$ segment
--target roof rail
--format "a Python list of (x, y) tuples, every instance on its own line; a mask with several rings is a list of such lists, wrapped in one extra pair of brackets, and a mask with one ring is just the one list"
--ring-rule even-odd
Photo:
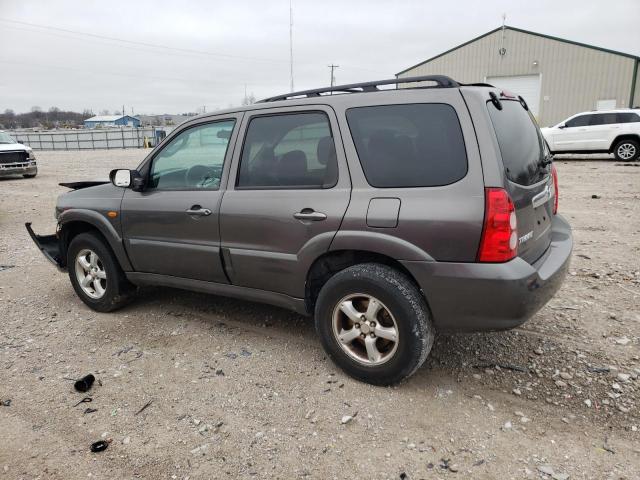
[[(318, 97), (322, 94), (335, 92), (350, 93), (355, 93), (379, 91), (378, 86), (382, 85), (399, 84), (419, 82), (435, 82), (438, 88), (456, 88), (460, 86), (459, 83), (447, 76), (441, 75), (430, 75), (426, 76), (421, 76), (398, 78), (360, 83), (356, 83), (316, 89), (293, 92), (281, 95), (270, 97), (259, 101), (258, 103), (270, 102), (298, 97)], [(417, 88), (431, 88), (429, 87), (414, 87)]]

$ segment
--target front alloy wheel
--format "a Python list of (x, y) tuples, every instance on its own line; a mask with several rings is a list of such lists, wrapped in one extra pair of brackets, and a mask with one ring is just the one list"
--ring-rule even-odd
[(75, 272), (77, 277), (78, 283), (85, 294), (94, 299), (99, 299), (103, 297), (106, 291), (107, 285), (107, 276), (104, 265), (98, 255), (93, 251), (89, 249), (83, 249), (76, 255), (75, 264)]

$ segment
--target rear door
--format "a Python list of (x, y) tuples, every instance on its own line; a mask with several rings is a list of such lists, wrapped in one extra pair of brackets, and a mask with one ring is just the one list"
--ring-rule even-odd
[(502, 100), (502, 110), (498, 110), (491, 101), (486, 104), (493, 124), (500, 150), (507, 180), (507, 189), (515, 205), (517, 220), (518, 240), (518, 256), (531, 263), (535, 262), (547, 249), (550, 244), (551, 223), (555, 194), (549, 165), (544, 165), (548, 154), (543, 138), (532, 116), (517, 100)]
[(608, 150), (612, 138), (615, 134), (616, 131), (620, 130), (620, 126), (618, 123), (616, 113), (600, 113), (591, 115), (590, 123), (588, 129), (588, 138), (587, 142), (589, 150)]
[(300, 298), (304, 296), (306, 272), (314, 259), (328, 249), (341, 223), (349, 201), (351, 184), (333, 110), (325, 106), (306, 106), (259, 110), (245, 114), (240, 134), (243, 141), (242, 148), (236, 148), (228, 186), (222, 201), (220, 222), (222, 251), (226, 269), (233, 284), (281, 293)]

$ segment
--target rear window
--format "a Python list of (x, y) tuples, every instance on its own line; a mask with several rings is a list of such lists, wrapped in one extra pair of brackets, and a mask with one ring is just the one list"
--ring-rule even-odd
[(548, 167), (542, 167), (546, 152), (542, 136), (531, 115), (518, 101), (502, 100), (502, 110), (498, 110), (490, 101), (487, 106), (496, 135), (507, 177), (510, 181), (523, 185), (531, 185), (540, 181), (548, 175)]
[(425, 187), (446, 185), (457, 181), (464, 177), (467, 171), (467, 159), (462, 130), (454, 108), (445, 104), (405, 104), (351, 108), (346, 114), (351, 133), (364, 173), (369, 184), (377, 188), (408, 187)]

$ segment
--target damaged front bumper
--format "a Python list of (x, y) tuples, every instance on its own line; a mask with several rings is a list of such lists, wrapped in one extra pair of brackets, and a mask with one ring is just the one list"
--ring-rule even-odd
[(57, 234), (47, 235), (42, 236), (34, 233), (34, 232), (29, 221), (25, 226), (29, 234), (34, 242), (46, 258), (56, 266), (61, 271), (65, 271), (66, 267), (60, 249), (59, 239)]
[(15, 175), (33, 175), (37, 174), (37, 164), (35, 160), (28, 160), (28, 161), (13, 163), (0, 163), (0, 177), (4, 176)]

